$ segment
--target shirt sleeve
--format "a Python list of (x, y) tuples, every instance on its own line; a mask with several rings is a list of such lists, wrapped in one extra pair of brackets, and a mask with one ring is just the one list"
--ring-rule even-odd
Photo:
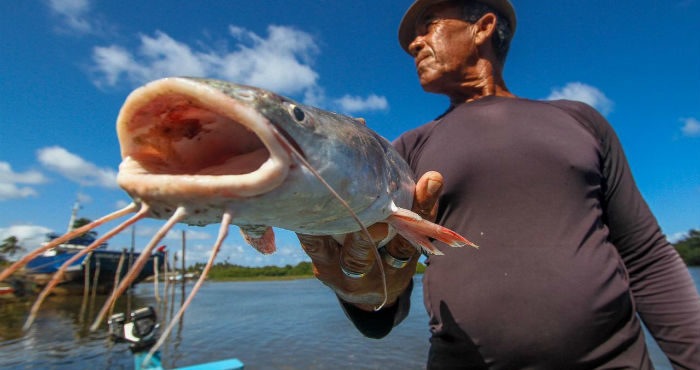
[(610, 231), (609, 237), (623, 260), (629, 276), (630, 285), (638, 314), (676, 369), (694, 369), (700, 364), (700, 298), (687, 268), (675, 249), (667, 240), (636, 185), (618, 137), (605, 119), (588, 106), (581, 104), (578, 109), (579, 120), (583, 119), (592, 123), (592, 127), (600, 141), (604, 180), (603, 187), (603, 208), (604, 220)]
[(390, 333), (394, 326), (398, 325), (408, 316), (410, 309), (410, 297), (413, 287), (413, 281), (411, 280), (408, 286), (398, 298), (395, 304), (377, 311), (371, 312), (359, 309), (357, 307), (338, 298), (346, 315), (359, 331), (365, 336), (370, 338), (379, 339), (384, 337)]

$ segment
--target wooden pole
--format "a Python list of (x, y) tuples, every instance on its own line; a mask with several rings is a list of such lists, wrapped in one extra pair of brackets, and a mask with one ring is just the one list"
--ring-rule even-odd
[(159, 282), (159, 265), (158, 263), (160, 255), (156, 254), (154, 257), (154, 264), (153, 268), (154, 272), (154, 293), (156, 301), (159, 302), (161, 301), (159, 294), (158, 288)]
[[(117, 268), (115, 272), (114, 280), (113, 285), (113, 290), (116, 290), (119, 284), (119, 282), (121, 278), (121, 273), (123, 266), (124, 262), (126, 259), (126, 252), (127, 254), (126, 248), (124, 248), (120, 257)], [(109, 316), (111, 316), (113, 312), (114, 307), (116, 304), (116, 300), (115, 300), (110, 308), (109, 312)]]
[(93, 277), (93, 286), (90, 301), (90, 305), (88, 317), (92, 317), (96, 300), (96, 295), (98, 287), (98, 281), (100, 273), (101, 268), (101, 264), (99, 258), (96, 258), (95, 261), (96, 266), (95, 269), (95, 273)]
[(184, 275), (186, 271), (186, 258), (185, 260), (186, 252), (186, 233), (183, 229), (181, 236), (182, 234), (182, 264), (183, 282), (184, 280)]
[[(131, 227), (131, 242), (129, 258), (128, 263), (128, 267), (127, 271), (131, 271), (133, 266), (135, 249), (135, 230), (136, 224)], [(127, 312), (131, 312), (131, 303), (133, 291), (132, 289), (129, 289), (127, 293)]]
[(84, 284), (83, 295), (83, 300), (81, 305), (81, 309), (79, 317), (80, 323), (83, 322), (87, 307), (89, 294), (90, 284), (89, 276), (90, 274), (90, 260), (93, 252), (89, 252), (83, 261)]
[(184, 229), (181, 234), (182, 236), (182, 259), (181, 257), (182, 263), (182, 278), (181, 287), (182, 295), (182, 299), (184, 302), (185, 292), (185, 285), (186, 281), (185, 277), (186, 269), (186, 257), (185, 259), (186, 251), (186, 235)]

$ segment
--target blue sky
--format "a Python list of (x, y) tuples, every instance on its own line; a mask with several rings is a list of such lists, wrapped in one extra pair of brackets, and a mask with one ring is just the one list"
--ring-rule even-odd
[[(78, 216), (94, 219), (128, 203), (128, 196), (116, 186), (115, 175), (121, 159), (114, 126), (118, 111), (128, 92), (146, 81), (170, 75), (207, 76), (266, 87), (303, 102), (365, 118), (369, 126), (389, 139), (440, 114), (448, 104), (444, 97), (423, 93), (417, 82), (412, 60), (398, 46), (396, 29), (410, 0), (307, 0), (151, 1), (30, 0), (0, 2), (0, 126), (0, 238), (16, 235), (27, 248), (36, 248), (45, 232), (65, 230), (75, 197), (81, 198), (82, 208)], [(700, 229), (700, 40), (700, 0), (541, 1), (513, 0), (518, 16), (518, 28), (504, 74), (509, 88), (515, 95), (535, 99), (567, 98), (585, 101), (599, 109), (618, 131), (639, 186), (666, 233), (674, 240), (692, 228)], [(218, 259), (245, 265), (293, 264), (306, 259), (292, 234), (278, 231), (278, 254), (264, 257), (245, 245), (237, 232), (232, 232)], [(213, 242), (217, 227), (195, 228), (179, 226), (165, 242), (172, 249), (179, 248), (181, 230), (188, 232), (188, 261), (204, 261)], [(162, 222), (146, 221), (136, 227), (138, 250)], [(111, 248), (127, 247), (131, 241), (128, 233), (112, 240)]]

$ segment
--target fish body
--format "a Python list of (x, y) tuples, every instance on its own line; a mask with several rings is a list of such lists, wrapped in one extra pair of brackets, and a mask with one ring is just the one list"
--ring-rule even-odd
[[(418, 216), (409, 212), (415, 184), (409, 167), (388, 141), (367, 127), (362, 120), (304, 105), (266, 90), (217, 80), (175, 77), (154, 81), (132, 92), (126, 100), (116, 122), (122, 159), (117, 183), (135, 200), (149, 205), (151, 218), (170, 218), (179, 206), (187, 210), (180, 221), (196, 226), (218, 223), (225, 212), (230, 212), (232, 224), (240, 226), (247, 240), (264, 253), (274, 252), (274, 240), (271, 236), (271, 226), (311, 235), (334, 235), (341, 241), (344, 234), (359, 231), (362, 227), (338, 198), (342, 198), (365, 226), (380, 222), (388, 222), (396, 232), (414, 223), (418, 230), (428, 221), (412, 222)], [(453, 233), (446, 237), (452, 245), (469, 244)], [(440, 253), (429, 243), (415, 241), (430, 253)], [(393, 222), (396, 214), (401, 214), (401, 222)]]

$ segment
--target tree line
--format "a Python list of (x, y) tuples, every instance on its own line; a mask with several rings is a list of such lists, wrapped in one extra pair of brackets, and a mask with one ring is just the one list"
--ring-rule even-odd
[[(294, 266), (290, 265), (278, 266), (273, 265), (260, 267), (251, 267), (232, 264), (228, 262), (222, 262), (214, 265), (208, 275), (208, 278), (212, 280), (219, 280), (240, 279), (265, 277), (272, 278), (286, 278), (309, 277), (313, 276), (313, 268), (311, 262), (301, 262)], [(200, 272), (204, 267), (205, 263), (196, 263), (188, 268), (188, 271), (195, 272)]]
[[(251, 267), (232, 264), (224, 262), (213, 265), (208, 277), (209, 279), (214, 280), (246, 279), (249, 278), (288, 278), (313, 277), (313, 267), (311, 262), (301, 262), (296, 265), (275, 266)], [(205, 263), (198, 263), (187, 268), (189, 272), (199, 273), (204, 267)], [(417, 269), (417, 273), (423, 273), (426, 267), (423, 263), (419, 263)]]
[(700, 231), (691, 229), (686, 237), (679, 241), (673, 244), (681, 257), (685, 262), (689, 266), (700, 266)]
[[(231, 264), (227, 261), (214, 265), (209, 275), (210, 278), (215, 279), (250, 278), (255, 277), (301, 277), (313, 275), (313, 268), (311, 262), (302, 262), (294, 266), (291, 265), (281, 266), (250, 267)], [(688, 266), (700, 266), (700, 230), (691, 229), (685, 237), (673, 244), (678, 253)], [(17, 237), (11, 236), (2, 241), (0, 245), (0, 265), (8, 263), (13, 256), (27, 250), (20, 243)], [(196, 272), (200, 271), (205, 266), (202, 262), (189, 267), (188, 271)], [(419, 264), (417, 273), (422, 273), (426, 267), (421, 264)]]

